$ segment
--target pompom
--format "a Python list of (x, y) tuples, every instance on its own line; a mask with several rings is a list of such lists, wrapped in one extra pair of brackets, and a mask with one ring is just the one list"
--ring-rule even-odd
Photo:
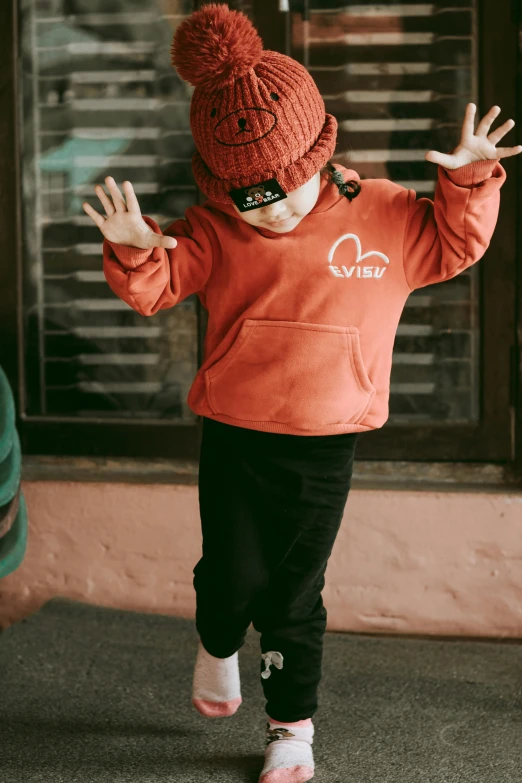
[(250, 20), (244, 13), (230, 9), (224, 4), (211, 3), (201, 7), (181, 23), (175, 32), (171, 48), (171, 62), (183, 80), (194, 86), (219, 88), (243, 76), (260, 60), (263, 50), (262, 40)]

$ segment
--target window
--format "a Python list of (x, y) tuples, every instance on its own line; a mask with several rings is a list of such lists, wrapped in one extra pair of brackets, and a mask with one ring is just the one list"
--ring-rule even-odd
[(139, 454), (145, 424), (150, 433), (158, 425), (172, 444), (197, 439), (197, 419), (185, 401), (198, 365), (199, 305), (195, 296), (151, 319), (143, 318), (110, 292), (101, 269), (101, 233), (80, 206), (86, 200), (103, 213), (93, 186), (110, 173), (119, 184), (130, 178), (144, 214), (153, 217), (163, 229), (200, 198), (191, 173), (191, 156), (195, 149), (189, 126), (191, 88), (178, 77), (170, 63), (170, 45), (175, 27), (195, 8), (191, 0), (149, 1), (24, 0), (20, 6), (20, 126), (23, 136), (23, 217), (22, 405), (27, 423), (54, 424), (75, 432), (91, 423), (93, 437), (103, 429), (120, 433), (130, 422)]
[[(2, 174), (11, 185), (0, 218), (4, 226), (20, 224), (20, 236), (9, 239), (13, 259), (0, 294), (0, 326), (5, 337), (0, 360), (18, 391), (23, 446), (27, 453), (194, 457), (197, 453), (200, 424), (185, 402), (200, 359), (206, 317), (195, 297), (150, 319), (142, 318), (112, 294), (101, 272), (101, 234), (80, 207), (84, 199), (102, 210), (93, 188), (110, 173), (120, 186), (124, 178), (132, 181), (143, 211), (164, 227), (202, 198), (193, 181), (190, 162), (194, 147), (189, 124), (190, 89), (171, 68), (169, 48), (176, 25), (198, 5), (189, 0), (13, 0), (18, 27), (13, 41), (9, 23), (3, 27), (5, 63), (16, 41), (19, 49), (14, 94), (19, 116), (2, 120), (13, 153)], [(334, 159), (366, 178), (386, 177), (433, 199), (437, 167), (423, 159), (427, 149), (450, 150), (457, 142), (466, 103), (474, 100), (481, 115), (497, 102), (502, 108), (501, 121), (516, 116), (517, 31), (508, 7), (479, 0), (448, 2), (357, 3), (345, 0), (290, 0), (288, 12), (279, 11), (279, 0), (228, 3), (250, 14), (267, 47), (287, 52), (308, 67), (340, 129)], [(390, 419), (384, 428), (361, 437), (357, 455), (369, 459), (509, 460), (512, 450), (511, 370), (515, 350), (516, 166), (504, 161), (509, 176), (502, 189), (500, 215), (491, 245), (480, 263), (452, 280), (414, 292), (408, 300), (395, 341), (391, 382)], [(18, 281), (19, 299), (11, 297)]]
[[(291, 4), (284, 30), (275, 30), (268, 5), (259, 20), (266, 47), (286, 51), (311, 71), (328, 109), (340, 123), (334, 161), (358, 171), (363, 181), (367, 178), (387, 178), (416, 191), (418, 197), (434, 197), (437, 167), (424, 159), (427, 149), (453, 150), (458, 141), (466, 104), (473, 100), (481, 116), (496, 102), (502, 107), (501, 123), (515, 111), (514, 59), (493, 57), (493, 46), (488, 46), (504, 24), (514, 38), (516, 33), (507, 11), (499, 16), (478, 0), (451, 2), (364, 3), (335, 0), (307, 0)], [(493, 240), (483, 260), (452, 280), (415, 291), (408, 299), (395, 339), (390, 394), (390, 418), (384, 428), (360, 439), (359, 454), (367, 458), (480, 459), (508, 458), (511, 452), (509, 381), (511, 352), (514, 341), (513, 317), (514, 291), (506, 279), (515, 280), (516, 219), (509, 202), (515, 195), (515, 168), (508, 163), (510, 186), (502, 188), (501, 213)], [(481, 82), (481, 73), (496, 74)]]

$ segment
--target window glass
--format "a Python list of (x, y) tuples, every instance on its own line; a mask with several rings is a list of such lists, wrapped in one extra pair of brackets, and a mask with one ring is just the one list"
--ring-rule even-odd
[(176, 26), (194, 9), (190, 0), (21, 0), (20, 118), (23, 153), (23, 345), (25, 360), (25, 414), (29, 416), (91, 418), (166, 418), (191, 425), (195, 419), (185, 400), (197, 368), (197, 313), (195, 297), (152, 318), (143, 318), (115, 296), (108, 287), (101, 268), (102, 234), (80, 206), (86, 201), (105, 214), (93, 187), (110, 173), (120, 187), (124, 179), (131, 180), (143, 213), (155, 219), (163, 230), (198, 199), (189, 161), (195, 148), (188, 123), (191, 88), (178, 77), (170, 63), (170, 46)]

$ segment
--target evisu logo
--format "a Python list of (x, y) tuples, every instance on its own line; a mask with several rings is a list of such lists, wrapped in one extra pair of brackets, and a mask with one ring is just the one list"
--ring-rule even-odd
[[(378, 279), (382, 278), (386, 270), (386, 266), (360, 266), (360, 262), (372, 256), (378, 257), (383, 260), (385, 264), (389, 264), (389, 258), (384, 254), (378, 251), (369, 251), (363, 255), (361, 253), (361, 243), (359, 238), (356, 234), (350, 233), (341, 236), (334, 244), (331, 248), (328, 255), (328, 260), (330, 272), (336, 277), (345, 278), (371, 278)], [(355, 243), (357, 251), (357, 255), (355, 261), (355, 265), (338, 267), (333, 265), (334, 255), (338, 246), (347, 239), (353, 239)]]

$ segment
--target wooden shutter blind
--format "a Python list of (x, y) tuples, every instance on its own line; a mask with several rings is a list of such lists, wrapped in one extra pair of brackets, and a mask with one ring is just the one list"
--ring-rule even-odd
[(93, 186), (110, 173), (120, 187), (123, 179), (131, 179), (143, 213), (152, 216), (163, 229), (198, 198), (189, 163), (194, 147), (189, 125), (190, 87), (179, 79), (171, 66), (169, 49), (175, 27), (194, 9), (190, 0), (31, 0), (21, 6), (21, 132), (23, 136), (24, 297), (25, 411), (28, 416), (123, 419), (169, 419), (186, 424), (196, 420), (184, 401), (197, 368), (197, 318), (195, 297), (151, 319), (141, 317), (111, 293), (101, 270), (101, 233), (80, 206), (85, 199), (104, 215)]

